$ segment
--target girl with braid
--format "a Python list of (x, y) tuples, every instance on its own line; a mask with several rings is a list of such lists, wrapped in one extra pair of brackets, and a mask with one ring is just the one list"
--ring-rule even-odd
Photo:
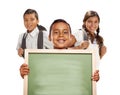
[[(74, 35), (77, 41), (75, 44), (76, 46), (80, 44), (81, 42), (88, 41), (89, 43), (89, 47), (86, 49), (96, 49), (97, 53), (96, 51), (96, 58), (98, 59), (96, 59), (98, 63), (99, 63), (100, 59), (105, 55), (107, 49), (105, 45), (104, 46), (104, 41), (103, 37), (99, 35), (100, 31), (99, 25), (100, 21), (100, 18), (97, 12), (95, 11), (87, 11), (83, 19), (83, 22), (82, 29), (80, 29), (74, 32), (75, 33)], [(98, 69), (99, 64), (97, 64), (97, 69)], [(99, 70), (97, 70), (97, 71), (99, 72)]]
[(86, 13), (84, 17), (83, 22), (82, 29), (80, 29), (77, 31), (76, 31), (74, 35), (76, 39), (77, 40), (76, 45), (82, 41), (89, 41), (90, 43), (89, 47), (88, 47), (89, 49), (90, 45), (98, 45), (98, 47), (100, 59), (103, 57), (106, 52), (106, 46), (104, 45), (104, 41), (103, 37), (99, 35), (100, 31), (99, 25), (100, 21), (100, 18), (97, 12), (93, 11), (90, 11), (86, 12)]

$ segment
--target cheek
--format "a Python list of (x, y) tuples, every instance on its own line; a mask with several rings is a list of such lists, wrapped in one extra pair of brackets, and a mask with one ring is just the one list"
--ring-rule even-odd
[(51, 41), (54, 42), (56, 41), (58, 37), (56, 35), (52, 35), (51, 37)]
[(68, 42), (70, 39), (70, 35), (66, 34), (68, 35), (64, 35), (64, 37)]
[(24, 22), (24, 25), (27, 29), (27, 23)]
[(99, 26), (99, 24), (97, 24), (96, 27), (97, 29)]
[(92, 25), (88, 23), (84, 26), (86, 26), (86, 28), (91, 26)]
[(53, 36), (52, 39), (54, 41), (56, 41), (58, 37), (57, 36)]

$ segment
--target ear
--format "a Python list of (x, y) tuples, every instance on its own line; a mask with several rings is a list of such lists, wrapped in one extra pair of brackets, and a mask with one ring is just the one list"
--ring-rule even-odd
[(49, 38), (48, 36), (49, 41), (51, 41), (51, 36), (49, 34)]

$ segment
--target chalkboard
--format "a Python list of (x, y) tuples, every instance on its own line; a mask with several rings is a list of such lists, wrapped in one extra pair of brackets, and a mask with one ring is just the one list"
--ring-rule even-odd
[(94, 52), (89, 51), (85, 50), (48, 50), (38, 49), (34, 50), (28, 49), (25, 52), (25, 57), (26, 63), (28, 63), (30, 70), (30, 71), (29, 75), (24, 78), (24, 95), (96, 95), (96, 91), (95, 82), (94, 83), (91, 79), (91, 77), (95, 69), (95, 63)]

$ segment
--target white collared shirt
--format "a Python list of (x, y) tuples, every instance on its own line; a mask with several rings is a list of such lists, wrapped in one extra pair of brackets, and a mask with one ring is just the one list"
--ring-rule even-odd
[[(29, 49), (37, 49), (37, 42), (39, 30), (37, 27), (30, 33), (29, 32), (26, 38), (26, 48)], [(42, 31), (43, 33), (43, 49), (47, 48), (50, 49), (48, 48), (53, 48), (53, 46), (52, 41), (51, 43), (48, 39), (48, 35), (47, 31)], [(20, 47), (21, 49), (22, 40), (24, 33), (20, 34), (19, 37), (17, 47), (17, 51)], [(27, 32), (26, 33), (27, 35)]]

